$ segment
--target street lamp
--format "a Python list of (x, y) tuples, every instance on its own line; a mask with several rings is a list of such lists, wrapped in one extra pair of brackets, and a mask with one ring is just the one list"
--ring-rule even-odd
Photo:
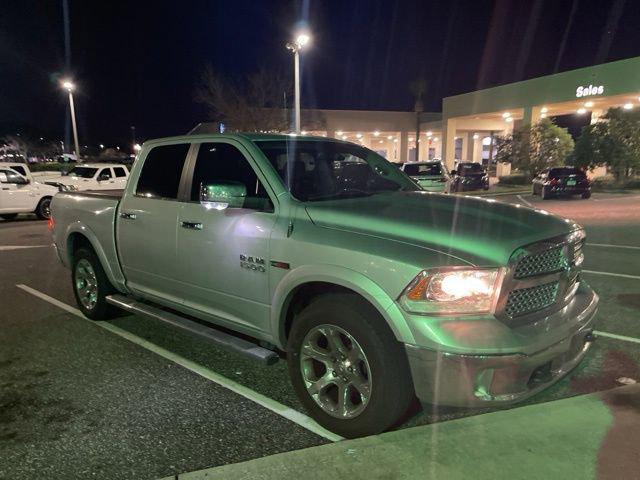
[(295, 112), (295, 133), (300, 134), (301, 125), (300, 124), (300, 83), (299, 60), (299, 52), (307, 45), (308, 45), (311, 39), (310, 35), (306, 33), (300, 33), (293, 42), (286, 43), (286, 48), (290, 51), (294, 53), (294, 62), (295, 84), (294, 96)]
[(61, 81), (61, 87), (67, 91), (69, 96), (69, 100), (71, 116), (76, 156), (76, 160), (80, 160), (80, 152), (76, 121), (74, 103), (73, 96), (73, 92), (75, 88), (75, 84), (69, 79), (65, 79)]

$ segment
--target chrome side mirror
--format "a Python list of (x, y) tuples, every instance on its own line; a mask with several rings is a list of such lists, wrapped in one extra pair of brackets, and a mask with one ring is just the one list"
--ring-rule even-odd
[(238, 182), (229, 182), (221, 182), (210, 184), (201, 184), (200, 191), (200, 202), (205, 208), (210, 209), (223, 210), (227, 208), (242, 208), (247, 194), (245, 185)]

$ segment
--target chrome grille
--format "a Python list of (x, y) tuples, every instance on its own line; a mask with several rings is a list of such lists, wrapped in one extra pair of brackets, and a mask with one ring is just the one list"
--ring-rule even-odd
[(546, 284), (515, 290), (510, 292), (505, 307), (505, 313), (510, 317), (515, 317), (546, 308), (552, 305), (556, 300), (559, 286), (559, 282), (551, 282)]
[(568, 266), (568, 261), (565, 253), (566, 249), (562, 244), (553, 248), (534, 254), (523, 257), (516, 265), (514, 278), (524, 278), (542, 274), (553, 273), (564, 269)]

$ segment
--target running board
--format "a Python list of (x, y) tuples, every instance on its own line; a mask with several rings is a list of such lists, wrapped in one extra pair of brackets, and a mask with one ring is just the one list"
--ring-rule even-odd
[(177, 314), (165, 311), (159, 308), (130, 298), (120, 294), (106, 296), (107, 302), (130, 313), (166, 323), (190, 332), (207, 339), (226, 349), (239, 353), (267, 365), (271, 365), (277, 362), (279, 358), (276, 352), (267, 349), (243, 339), (222, 331), (218, 330), (213, 327), (208, 327)]

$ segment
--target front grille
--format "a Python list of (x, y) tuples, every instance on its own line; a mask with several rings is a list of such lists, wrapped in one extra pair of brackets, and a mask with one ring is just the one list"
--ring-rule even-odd
[(518, 263), (516, 267), (514, 277), (518, 279), (544, 274), (557, 272), (566, 268), (568, 263), (565, 253), (565, 247), (561, 245), (541, 252), (523, 257)]
[(546, 308), (554, 304), (558, 292), (559, 282), (552, 282), (546, 284), (515, 290), (509, 293), (505, 308), (505, 313), (510, 317), (515, 317)]

